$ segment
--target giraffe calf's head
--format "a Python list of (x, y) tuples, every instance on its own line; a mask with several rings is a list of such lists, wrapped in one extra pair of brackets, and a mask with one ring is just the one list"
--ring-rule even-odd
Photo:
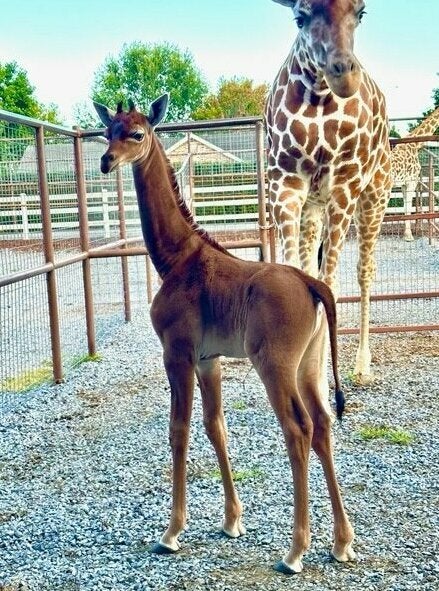
[(115, 169), (118, 165), (142, 161), (148, 157), (153, 130), (163, 119), (166, 113), (169, 95), (164, 94), (152, 103), (147, 117), (137, 111), (132, 101), (129, 101), (129, 110), (125, 112), (121, 103), (118, 104), (117, 111), (113, 112), (104, 105), (94, 102), (95, 108), (103, 124), (107, 127), (105, 135), (109, 141), (109, 147), (101, 159), (101, 171), (106, 174)]
[(279, 3), (292, 8), (299, 31), (299, 36), (303, 47), (307, 54), (310, 67), (315, 71), (317, 76), (322, 75), (326, 80), (329, 87), (334, 94), (343, 98), (347, 98), (353, 95), (358, 89), (361, 80), (359, 64), (353, 52), (354, 46), (354, 32), (365, 13), (365, 5), (363, 0), (273, 0)]

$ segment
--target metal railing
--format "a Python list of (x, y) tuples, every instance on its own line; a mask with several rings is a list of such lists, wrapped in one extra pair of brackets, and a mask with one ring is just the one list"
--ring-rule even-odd
[[(128, 321), (152, 299), (157, 280), (142, 240), (130, 168), (105, 177), (99, 173), (99, 159), (105, 148), (101, 130), (73, 130), (0, 111), (0, 395), (7, 395), (27, 388), (51, 377), (59, 383), (68, 368), (97, 353), (100, 345), (120, 322)], [(158, 130), (170, 158), (177, 167), (180, 188), (197, 220), (227, 247), (247, 258), (275, 260), (276, 251), (273, 228), (266, 203), (265, 148), (263, 125), (260, 118), (239, 119), (162, 125)], [(371, 331), (438, 329), (439, 325), (430, 320), (436, 316), (438, 297), (437, 273), (430, 270), (430, 260), (436, 253), (438, 208), (435, 179), (438, 175), (436, 160), (432, 156), (427, 181), (429, 200), (428, 209), (423, 205), (410, 219), (418, 223), (417, 240), (410, 246), (400, 238), (401, 227), (407, 215), (387, 215), (377, 250), (379, 279), (371, 301), (375, 307), (410, 302), (419, 308), (422, 301), (426, 311), (416, 324), (410, 308), (404, 313), (408, 320), (402, 325), (400, 310), (378, 309)], [(357, 332), (358, 297), (355, 278), (355, 240), (350, 233), (343, 254), (340, 279), (341, 293), (340, 304), (341, 332)], [(185, 147), (180, 154), (172, 151), (177, 144)]]

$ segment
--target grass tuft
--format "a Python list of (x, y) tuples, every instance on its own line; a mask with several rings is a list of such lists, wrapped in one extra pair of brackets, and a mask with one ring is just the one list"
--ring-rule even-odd
[(31, 370), (27, 370), (15, 376), (3, 380), (0, 384), (0, 391), (8, 391), (20, 393), (24, 393), (51, 380), (53, 376), (53, 369), (51, 361), (46, 361), (38, 368)]
[[(263, 470), (259, 468), (253, 468), (251, 469), (245, 469), (236, 471), (232, 471), (232, 477), (235, 482), (241, 482), (249, 480), (256, 479), (264, 478), (265, 474)], [(217, 480), (221, 480), (221, 474), (219, 469), (214, 469), (207, 474), (207, 477), (216, 479)]]
[(403, 429), (385, 426), (373, 426), (369, 425), (361, 428), (358, 432), (360, 436), (363, 440), (370, 440), (383, 439), (393, 444), (404, 445), (409, 445), (415, 441), (415, 436), (409, 432)]
[(103, 358), (101, 354), (97, 353), (91, 355), (88, 354), (80, 356), (75, 357), (72, 362), (72, 366), (75, 367), (87, 362), (98, 362), (102, 361)]

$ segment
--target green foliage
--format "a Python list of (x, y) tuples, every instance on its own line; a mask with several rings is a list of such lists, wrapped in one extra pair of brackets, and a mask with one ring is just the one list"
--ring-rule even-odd
[(3, 64), (0, 63), (0, 108), (14, 113), (55, 123), (57, 122), (59, 117), (56, 106), (52, 104), (45, 106), (38, 102), (34, 95), (35, 89), (31, 84), (28, 78), (26, 71), (19, 66), (16, 62), (10, 62)]
[(397, 138), (401, 138), (401, 137), (400, 133), (396, 130), (395, 125), (392, 125), (392, 126), (389, 131), (389, 136), (392, 137)]
[(383, 439), (393, 444), (408, 445), (414, 442), (415, 438), (411, 433), (400, 428), (397, 428), (385, 426), (374, 426), (370, 425), (361, 428), (358, 433), (363, 440), (368, 440)]
[[(245, 469), (236, 471), (232, 471), (232, 477), (235, 482), (241, 482), (249, 480), (260, 479), (264, 478), (265, 474), (263, 470), (257, 467), (255, 468)], [(217, 480), (221, 480), (221, 473), (219, 469), (215, 469), (210, 472), (206, 475), (209, 477)]]
[(217, 94), (211, 94), (206, 97), (200, 107), (193, 112), (193, 118), (197, 120), (204, 119), (213, 119), (228, 118), (248, 116), (259, 116), (263, 114), (265, 101), (268, 93), (269, 88), (267, 84), (264, 84), (254, 87), (252, 80), (245, 78), (237, 78), (235, 77), (229, 80), (223, 79), (220, 80)]
[(128, 45), (124, 45), (118, 57), (108, 57), (100, 69), (96, 72), (92, 88), (92, 99), (106, 105), (110, 108), (115, 108), (118, 102), (132, 99), (139, 110), (147, 113), (151, 102), (165, 92), (170, 92), (170, 101), (167, 119), (173, 121), (188, 119), (193, 111), (199, 107), (208, 90), (207, 86), (191, 55), (188, 51), (181, 51), (176, 46), (169, 43), (157, 44), (146, 44), (138, 41)]
[(232, 405), (232, 407), (234, 410), (241, 411), (247, 410), (248, 407), (247, 406), (246, 402), (241, 400), (236, 400)]
[(98, 117), (96, 113), (91, 111), (91, 108), (88, 102), (83, 101), (75, 104), (73, 108), (73, 114), (76, 125), (77, 125), (83, 129), (99, 129), (102, 127), (102, 123)]
[(72, 367), (76, 367), (84, 363), (91, 362), (101, 362), (102, 360), (102, 355), (98, 353), (96, 353), (92, 355), (87, 354), (75, 357), (72, 361)]
[[(0, 108), (13, 113), (54, 123), (59, 123), (59, 115), (56, 107), (52, 104), (45, 106), (38, 102), (34, 95), (35, 90), (28, 78), (26, 71), (15, 62), (0, 64)], [(33, 131), (25, 126), (0, 121), (0, 162), (9, 162), (20, 159), (27, 145), (26, 139), (33, 135)]]

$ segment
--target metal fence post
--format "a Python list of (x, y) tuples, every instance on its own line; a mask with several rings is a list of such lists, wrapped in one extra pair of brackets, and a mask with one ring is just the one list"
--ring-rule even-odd
[[(428, 209), (429, 213), (434, 213), (434, 175), (433, 158), (431, 154), (429, 154), (428, 165), (428, 174), (429, 178), (428, 183)], [(433, 226), (432, 224), (433, 220), (428, 220), (428, 238), (429, 244), (431, 247), (433, 240)]]
[[(44, 127), (40, 126), (36, 128), (37, 163), (42, 221), (43, 239), (44, 254), (46, 263), (55, 264), (55, 259), (51, 221), (50, 204), (45, 155)], [(49, 311), (49, 318), (54, 381), (59, 384), (63, 379), (59, 317), (57, 288), (56, 279), (56, 270), (53, 268), (46, 273)]]
[[(76, 183), (78, 203), (78, 212), (81, 252), (88, 252), (90, 245), (89, 237), (88, 218), (87, 198), (84, 172), (82, 146), (82, 141), (79, 135), (74, 137), (74, 154), (76, 178)], [(82, 262), (82, 266), (84, 297), (86, 318), (86, 325), (88, 350), (89, 356), (96, 355), (96, 345), (95, 324), (93, 294), (91, 271), (91, 262), (88, 256)]]
[(257, 181), (258, 205), (259, 216), (258, 220), (259, 224), (259, 234), (261, 242), (261, 248), (262, 260), (267, 261), (269, 260), (268, 253), (268, 232), (270, 227), (267, 223), (266, 202), (264, 152), (264, 127), (262, 121), (257, 121), (255, 126), (256, 140)]
[[(122, 249), (127, 249), (126, 240), (127, 235), (126, 230), (126, 222), (124, 202), (124, 195), (122, 174), (120, 169), (118, 166), (116, 174), (117, 188), (118, 207), (119, 229), (119, 236), (124, 242), (122, 245)], [(121, 258), (122, 278), (123, 286), (125, 319), (127, 322), (131, 320), (131, 302), (129, 282), (129, 276), (128, 261), (126, 256), (122, 256)]]

